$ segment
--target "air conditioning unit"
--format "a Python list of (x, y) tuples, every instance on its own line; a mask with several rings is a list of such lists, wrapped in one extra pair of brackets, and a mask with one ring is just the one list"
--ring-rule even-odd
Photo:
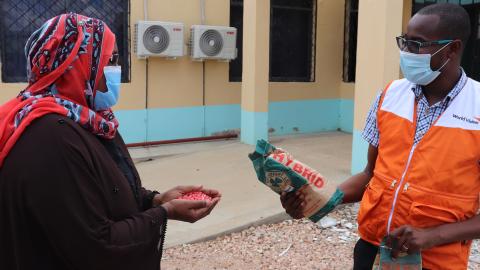
[(138, 21), (135, 25), (135, 44), (134, 51), (139, 58), (156, 57), (169, 57), (174, 58), (184, 56), (184, 23), (153, 21)]
[(236, 43), (237, 29), (232, 27), (199, 25), (191, 25), (190, 50), (190, 55), (192, 59), (201, 61), (205, 59), (213, 59), (229, 61), (235, 59), (237, 55)]

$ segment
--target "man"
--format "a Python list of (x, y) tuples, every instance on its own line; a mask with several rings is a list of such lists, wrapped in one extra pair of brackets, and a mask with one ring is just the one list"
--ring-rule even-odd
[[(400, 49), (401, 69), (406, 79), (394, 81), (380, 94), (369, 112), (363, 136), (369, 143), (368, 162), (363, 172), (353, 176), (339, 186), (344, 193), (344, 203), (361, 202), (358, 218), (360, 239), (354, 248), (354, 270), (371, 269), (381, 241), (385, 239), (397, 243), (392, 246), (392, 257), (397, 257), (400, 252), (414, 253), (421, 251), (424, 269), (467, 269), (471, 240), (480, 237), (480, 218), (477, 214), (480, 188), (480, 83), (468, 78), (460, 66), (462, 53), (470, 34), (470, 24), (467, 12), (460, 6), (452, 4), (435, 4), (423, 8), (409, 21), (407, 33), (397, 38), (397, 43)], [(301, 218), (302, 198), (295, 194), (283, 194), (281, 198), (283, 206), (292, 217)]]

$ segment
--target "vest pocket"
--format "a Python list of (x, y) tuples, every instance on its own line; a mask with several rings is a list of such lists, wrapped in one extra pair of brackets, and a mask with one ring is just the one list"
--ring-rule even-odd
[[(407, 211), (416, 216), (420, 215), (424, 212), (431, 213), (430, 215), (439, 216), (440, 221), (444, 221), (442, 223), (461, 221), (474, 216), (478, 208), (479, 198), (477, 194), (477, 196), (448, 193), (424, 187), (409, 183), (408, 191), (404, 193), (406, 200), (410, 205), (410, 207), (407, 206)], [(457, 219), (454, 221), (449, 221), (449, 220)], [(448, 220), (442, 220), (446, 218)]]
[(377, 236), (379, 229), (378, 219), (375, 213), (378, 213), (383, 194), (385, 187), (382, 185), (374, 182), (376, 179), (372, 179), (366, 189), (363, 196), (357, 219), (359, 226), (359, 230), (362, 236), (366, 237), (368, 240), (372, 240), (376, 241)]
[[(465, 219), (464, 215), (453, 210), (436, 205), (426, 204), (415, 202), (413, 202), (410, 209), (409, 221), (412, 226), (418, 228), (426, 228), (435, 227), (444, 224), (457, 222)], [(463, 264), (466, 259), (466, 254), (468, 258), (468, 244), (465, 249), (460, 242), (457, 242), (448, 244), (431, 248), (431, 249), (422, 251), (422, 255), (424, 262), (424, 266), (433, 269), (446, 269), (445, 264), (450, 265), (448, 269), (464, 269)], [(440, 261), (439, 258), (443, 258)]]
[(462, 245), (460, 242), (457, 242), (448, 244), (431, 248), (427, 250), (422, 250), (422, 254), (423, 266), (428, 269), (454, 270), (467, 269), (468, 256), (469, 252), (469, 246)]
[(464, 219), (462, 214), (446, 208), (440, 206), (423, 204), (417, 202), (413, 202), (410, 209), (410, 221), (413, 226), (419, 228), (427, 228), (436, 226), (448, 223), (456, 222)]

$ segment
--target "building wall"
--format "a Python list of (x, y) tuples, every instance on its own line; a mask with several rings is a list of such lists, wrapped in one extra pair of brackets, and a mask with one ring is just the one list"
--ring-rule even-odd
[(351, 170), (352, 174), (357, 173), (363, 170), (367, 161), (367, 157), (368, 143), (362, 138), (361, 134), (365, 125), (366, 117), (370, 107), (378, 93), (391, 81), (400, 78), (399, 55), (399, 50), (396, 44), (395, 37), (401, 34), (411, 15), (411, 0), (360, 0), (359, 5), (358, 37), (357, 52), (356, 82), (354, 93), (354, 121), (352, 159), (352, 166)]
[[(236, 132), (240, 127), (241, 82), (229, 82), (229, 63), (215, 61), (193, 62), (187, 56), (172, 60), (157, 58), (149, 58), (147, 67), (147, 60), (137, 59), (131, 47), (131, 81), (122, 85), (122, 91), (119, 103), (114, 109), (120, 121), (120, 130), (128, 143), (165, 140), (216, 135), (228, 132)], [(344, 16), (344, 0), (317, 0), (317, 25), (315, 82), (307, 83), (281, 83), (277, 82), (269, 84), (269, 125), (273, 135), (327, 131), (340, 129), (351, 132), (353, 123), (353, 96), (354, 85), (342, 83)], [(148, 20), (172, 21), (183, 22), (185, 26), (185, 42), (188, 38), (190, 25), (201, 23), (200, 0), (149, 0)], [(230, 0), (206, 0), (206, 24), (215, 25), (229, 25)], [(0, 103), (16, 95), (26, 84), (0, 84)], [(143, 1), (131, 0), (131, 37), (136, 21), (144, 19), (143, 8)]]

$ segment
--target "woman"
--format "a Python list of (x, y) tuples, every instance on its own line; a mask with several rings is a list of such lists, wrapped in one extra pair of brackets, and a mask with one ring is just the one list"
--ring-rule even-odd
[[(25, 52), (27, 59), (28, 87), (15, 98), (0, 107), (0, 269), (159, 269), (167, 218), (190, 222), (194, 222), (209, 214), (221, 198), (216, 190), (207, 190), (200, 187), (178, 187), (161, 194), (142, 188), (138, 174), (122, 139), (117, 130), (118, 124), (110, 108), (118, 98), (120, 82), (120, 69), (117, 65), (118, 56), (114, 34), (102, 21), (72, 13), (61, 15), (51, 19), (32, 35), (27, 42)], [(214, 198), (211, 202), (178, 200), (181, 195), (194, 190), (202, 191)]]

